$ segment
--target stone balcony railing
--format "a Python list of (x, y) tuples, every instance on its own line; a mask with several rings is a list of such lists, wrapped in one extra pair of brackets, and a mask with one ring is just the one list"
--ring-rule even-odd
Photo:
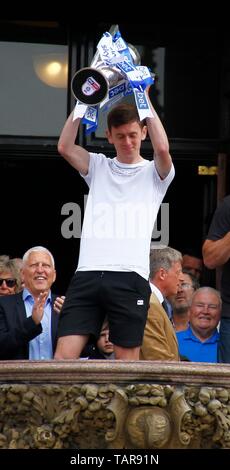
[(82, 360), (78, 361), (0, 361), (0, 448), (5, 449), (74, 449), (161, 449), (230, 448), (230, 365), (213, 364), (141, 361), (137, 362), (121, 361), (95, 361)]

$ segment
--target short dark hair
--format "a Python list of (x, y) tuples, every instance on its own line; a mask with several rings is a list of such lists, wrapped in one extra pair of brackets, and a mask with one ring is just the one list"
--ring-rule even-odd
[(184, 256), (186, 255), (192, 257), (197, 258), (202, 260), (202, 252), (200, 247), (185, 247), (181, 249), (182, 255)]
[(194, 291), (198, 289), (199, 287), (200, 289), (200, 284), (196, 277), (187, 269), (186, 268), (182, 268), (182, 273), (187, 274), (190, 278), (192, 282), (192, 286), (194, 290)]
[(107, 117), (107, 121), (108, 129), (110, 132), (113, 126), (114, 127), (116, 128), (122, 125), (127, 124), (132, 122), (136, 122), (140, 125), (141, 129), (145, 124), (145, 121), (140, 121), (136, 106), (130, 104), (124, 103), (119, 105), (118, 105), (112, 109), (109, 113)]

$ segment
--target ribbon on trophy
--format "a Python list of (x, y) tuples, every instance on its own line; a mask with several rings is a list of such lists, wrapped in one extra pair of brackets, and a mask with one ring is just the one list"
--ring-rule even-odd
[[(127, 45), (121, 36), (120, 32), (118, 29), (113, 35), (108, 32), (104, 33), (97, 46), (96, 60), (92, 62), (91, 67), (85, 68), (76, 73), (72, 81), (72, 90), (74, 95), (77, 100), (74, 112), (73, 121), (77, 118), (82, 118), (82, 122), (86, 125), (86, 135), (96, 130), (98, 125), (98, 117), (99, 109), (106, 111), (117, 102), (124, 97), (133, 93), (140, 120), (153, 116), (146, 90), (147, 86), (154, 83), (154, 79), (148, 68), (135, 63), (134, 49), (131, 45)], [(95, 66), (92, 65), (95, 61)]]

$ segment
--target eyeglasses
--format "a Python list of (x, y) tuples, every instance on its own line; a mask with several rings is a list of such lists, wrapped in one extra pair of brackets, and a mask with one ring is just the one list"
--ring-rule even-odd
[(201, 303), (194, 303), (194, 306), (198, 308), (202, 309), (206, 307), (208, 308), (206, 309), (213, 311), (218, 309), (219, 307), (219, 305), (215, 304), (207, 304), (203, 303), (199, 302)]
[(180, 288), (182, 289), (186, 289), (193, 288), (192, 284), (191, 284), (184, 282), (180, 284)]
[(0, 287), (1, 287), (4, 281), (5, 281), (5, 282), (7, 286), (7, 287), (11, 288), (15, 286), (16, 284), (16, 280), (14, 279), (8, 279), (0, 278)]

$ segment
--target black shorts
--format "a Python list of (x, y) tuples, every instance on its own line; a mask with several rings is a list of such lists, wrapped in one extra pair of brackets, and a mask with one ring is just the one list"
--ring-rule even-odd
[(95, 271), (77, 271), (73, 277), (67, 292), (65, 301), (60, 316), (58, 332), (58, 336), (79, 335), (93, 335), (97, 338), (99, 337), (104, 318), (108, 317), (110, 333), (110, 340), (116, 345), (128, 348), (136, 347), (141, 345), (149, 306), (149, 300), (151, 292), (149, 282), (135, 272)]

